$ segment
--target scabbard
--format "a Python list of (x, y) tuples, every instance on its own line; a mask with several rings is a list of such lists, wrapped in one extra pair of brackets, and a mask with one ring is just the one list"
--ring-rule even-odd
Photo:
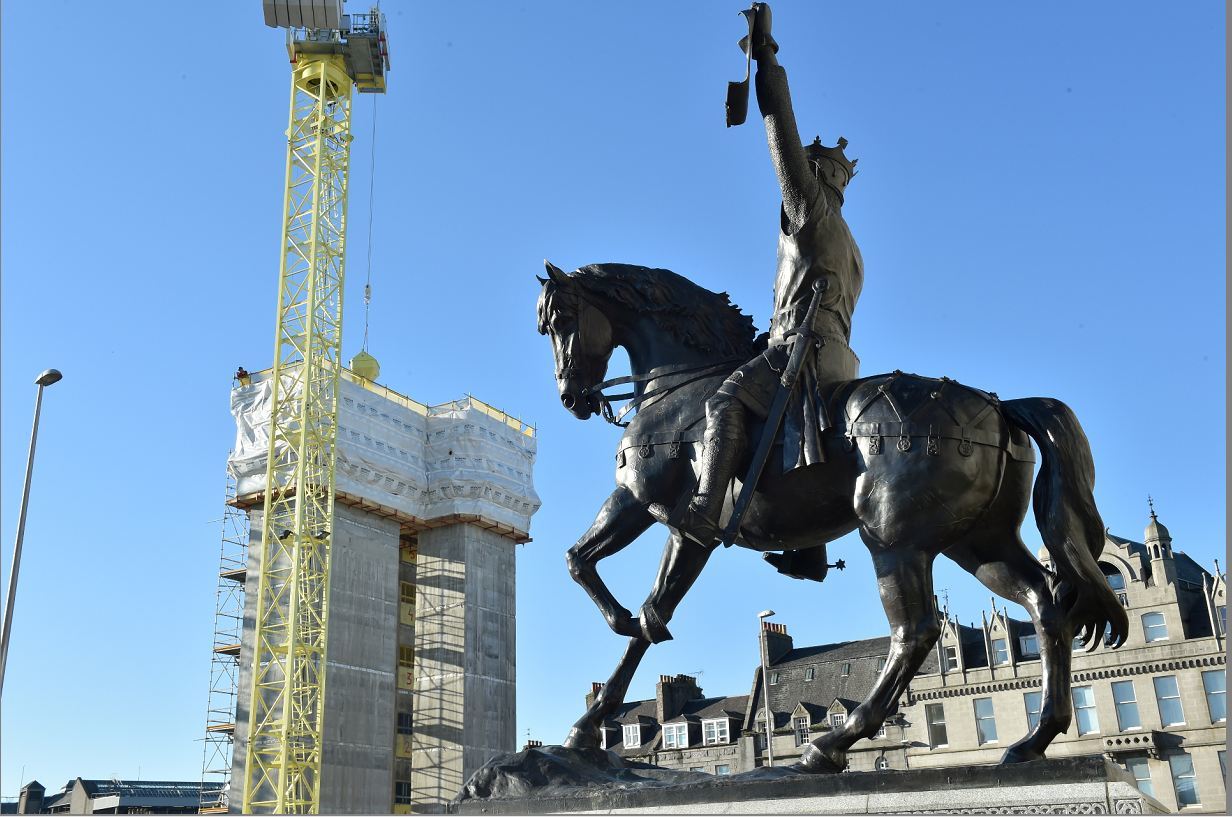
[(813, 329), (813, 322), (828, 282), (822, 278), (814, 286), (813, 294), (801, 325), (793, 331), (796, 339), (765, 421), (762, 433), (746, 474), (731, 515), (721, 537), (722, 544), (729, 548), (738, 536), (741, 522), (755, 493), (757, 484), (768, 460), (774, 441), (799, 378), (808, 349), (817, 341), (818, 337)]

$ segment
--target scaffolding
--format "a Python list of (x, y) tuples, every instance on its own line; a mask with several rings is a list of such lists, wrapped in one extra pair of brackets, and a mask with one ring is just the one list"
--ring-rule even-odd
[(236, 482), (228, 469), (227, 475), (216, 595), (214, 629), (203, 757), (200, 813), (226, 813), (228, 809), (228, 794), (231, 774), (239, 668), (239, 647), (242, 635), (249, 532), (248, 514), (236, 506)]

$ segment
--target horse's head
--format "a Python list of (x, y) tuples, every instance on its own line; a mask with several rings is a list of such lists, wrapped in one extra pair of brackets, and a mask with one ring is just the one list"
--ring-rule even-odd
[(614, 346), (612, 324), (602, 310), (597, 307), (579, 283), (549, 262), (545, 261), (548, 278), (539, 278), (543, 288), (537, 305), (538, 331), (551, 337), (555, 357), (556, 377), (562, 405), (581, 420), (601, 412), (599, 396), (589, 390), (603, 381)]

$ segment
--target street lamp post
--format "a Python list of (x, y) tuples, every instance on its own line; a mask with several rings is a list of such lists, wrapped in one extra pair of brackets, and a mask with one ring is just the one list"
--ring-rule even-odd
[(43, 392), (44, 388), (57, 382), (63, 378), (59, 370), (49, 369), (40, 374), (36, 381), (37, 389), (33, 424), (17, 530), (6, 601), (4, 610), (2, 640), (0, 644), (0, 693), (2, 693), (13, 614), (29, 495)]
[(772, 610), (764, 610), (758, 614), (759, 624), (759, 644), (761, 656), (763, 699), (766, 729), (766, 741), (768, 757), (767, 763), (768, 767), (774, 767), (774, 759), (772, 743), (773, 729), (773, 717), (769, 699), (768, 680), (768, 658), (767, 641), (765, 633), (765, 620), (776, 613)]

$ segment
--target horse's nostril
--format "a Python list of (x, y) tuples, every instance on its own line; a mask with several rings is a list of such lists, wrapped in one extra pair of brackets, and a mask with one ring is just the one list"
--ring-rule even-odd
[(566, 393), (561, 395), (561, 401), (565, 409), (570, 410), (574, 408), (576, 401), (573, 395), (568, 393)]

